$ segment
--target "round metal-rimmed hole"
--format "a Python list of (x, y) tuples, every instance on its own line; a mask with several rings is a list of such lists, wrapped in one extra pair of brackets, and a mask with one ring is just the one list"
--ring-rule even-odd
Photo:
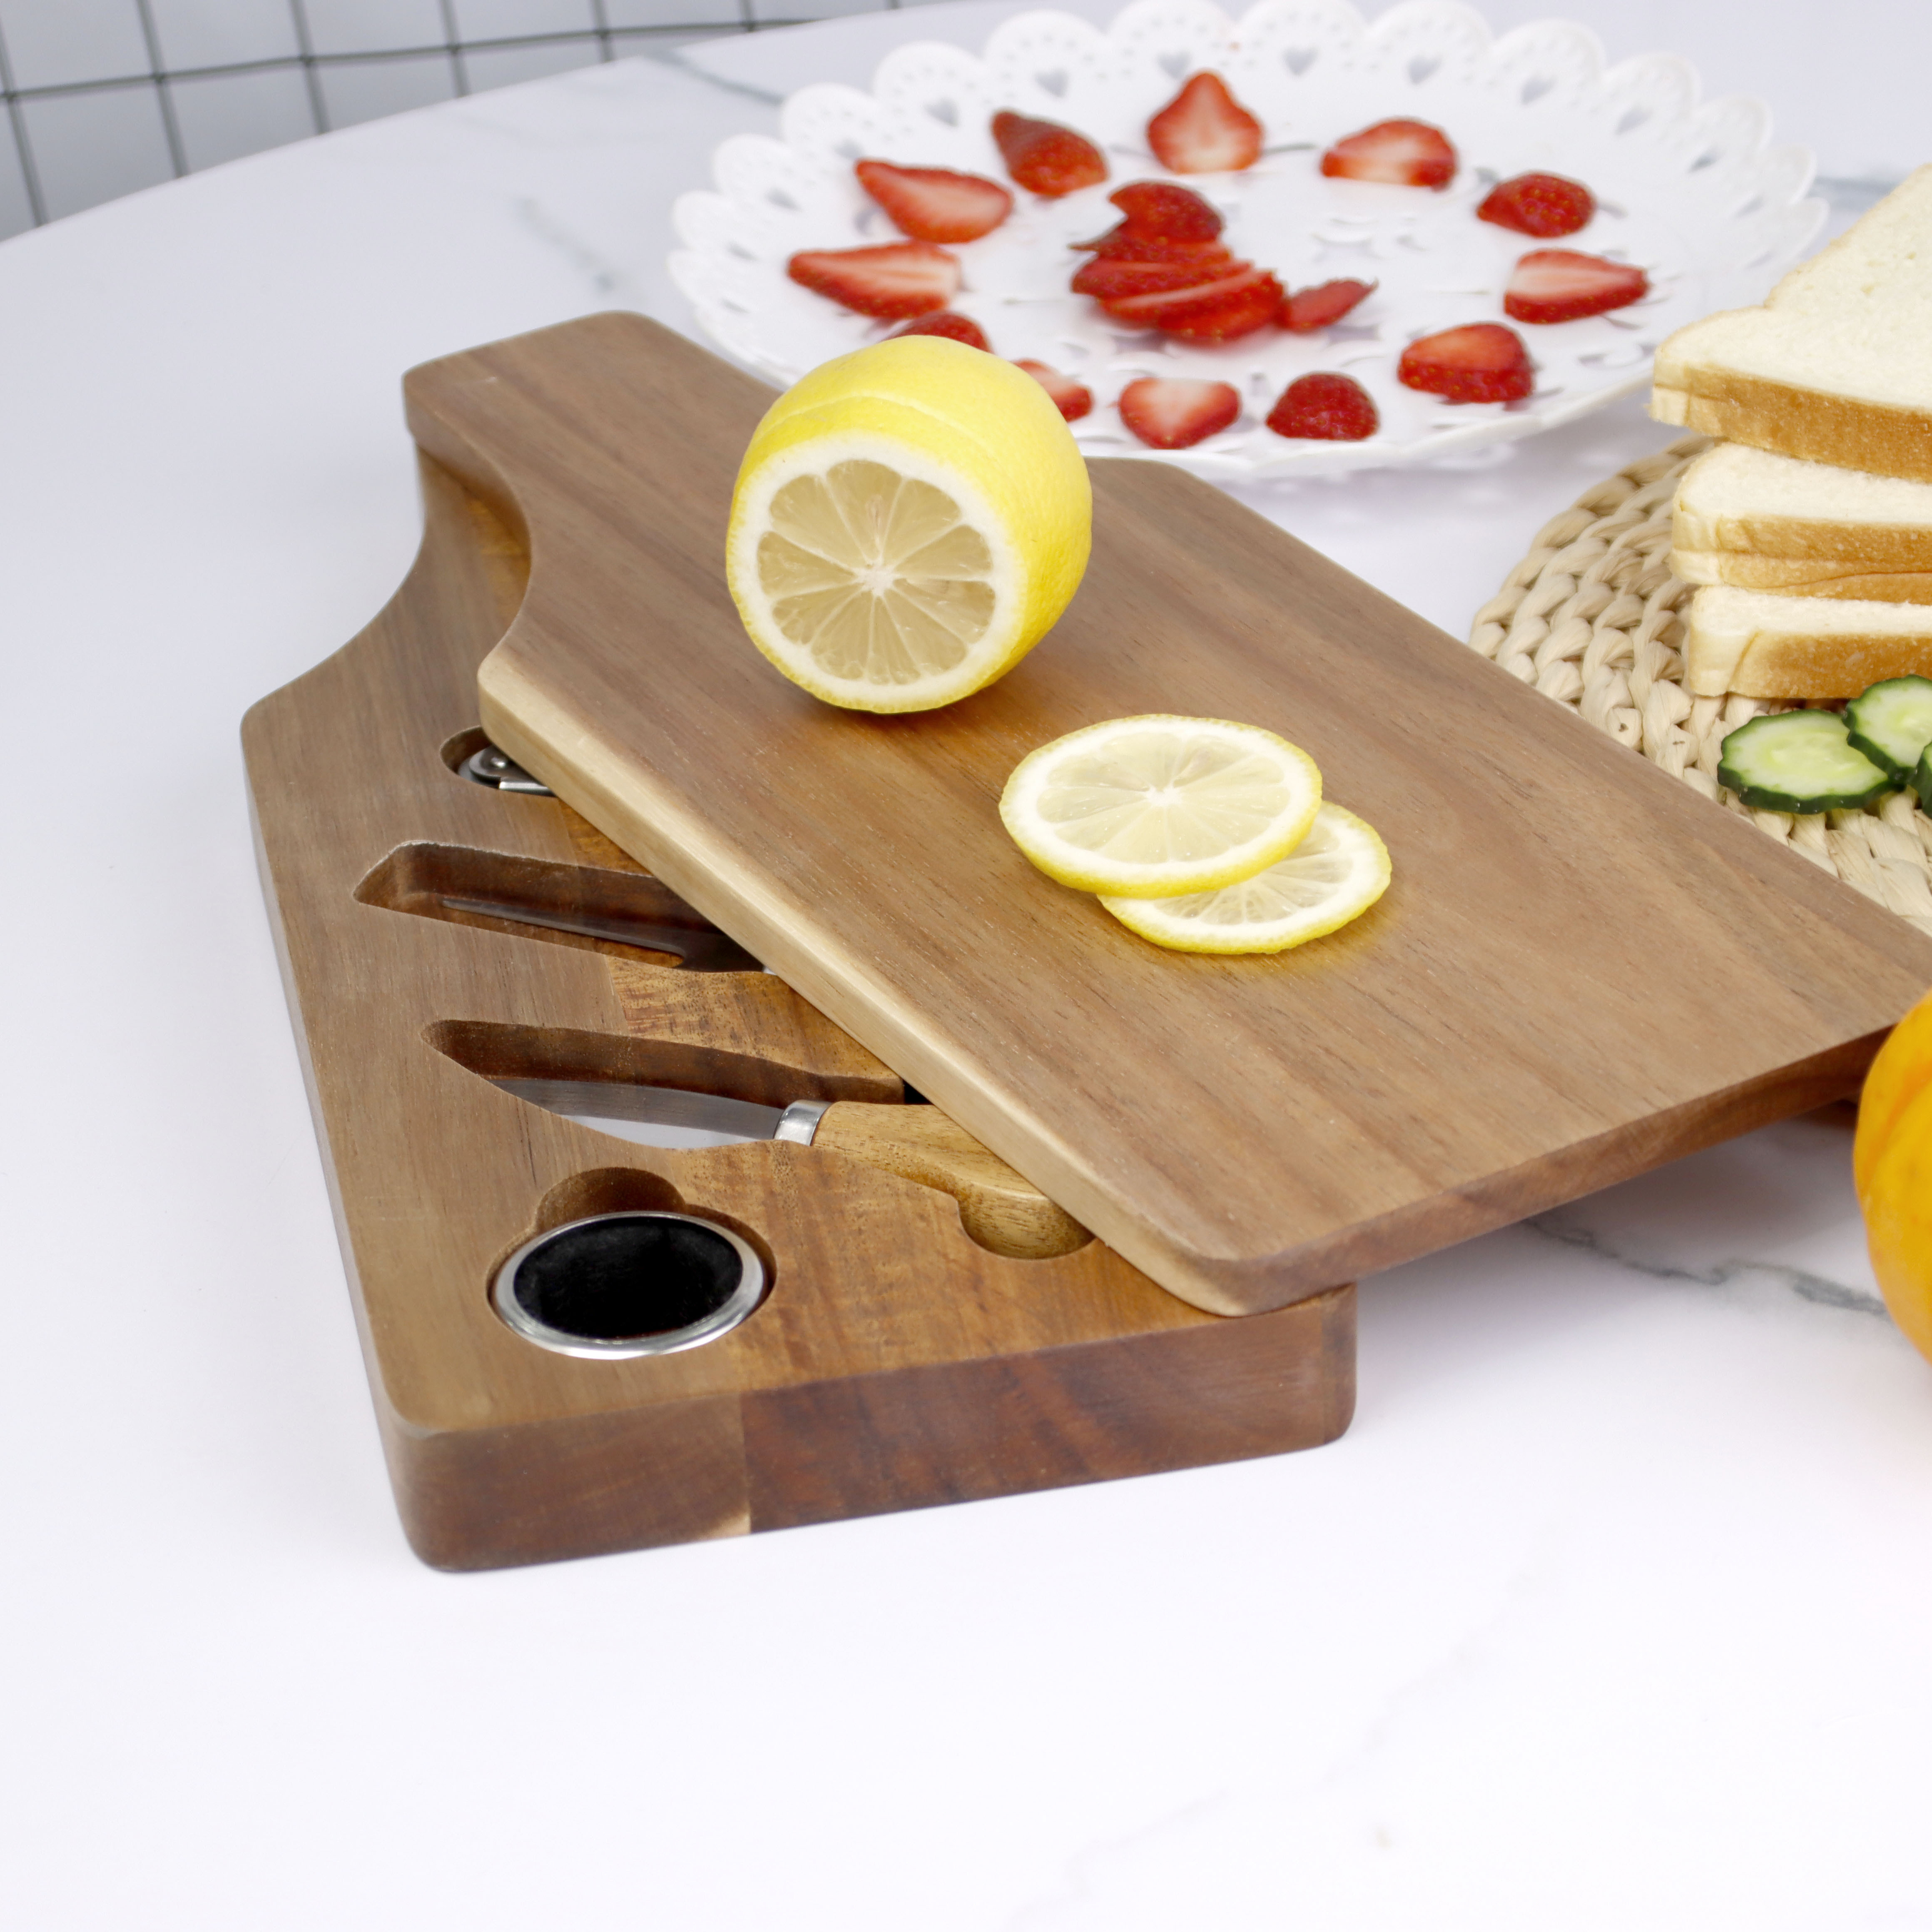
[(632, 1358), (679, 1352), (716, 1340), (744, 1320), (758, 1306), (765, 1288), (764, 1266), (755, 1250), (730, 1229), (697, 1216), (661, 1210), (625, 1210), (592, 1216), (564, 1224), (523, 1244), (502, 1264), (491, 1284), (491, 1302), (506, 1324), (526, 1339), (556, 1352), (584, 1358)]

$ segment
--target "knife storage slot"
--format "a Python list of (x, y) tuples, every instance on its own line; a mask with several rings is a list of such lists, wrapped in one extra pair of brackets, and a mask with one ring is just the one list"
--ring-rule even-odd
[(781, 1108), (800, 1099), (890, 1103), (904, 1100), (904, 1087), (894, 1078), (814, 1070), (702, 1043), (552, 1028), (445, 1019), (426, 1027), (422, 1036), (429, 1046), (484, 1080), (516, 1079), (586, 1081), (670, 1088)]
[[(1016, 1260), (975, 1244), (951, 1196), (823, 1147), (770, 1142), (682, 1150), (622, 1141), (492, 1088), (492, 1078), (579, 1078), (685, 1087), (769, 1106), (800, 1099), (902, 1102), (898, 1076), (771, 974), (663, 970), (636, 950), (451, 912), (446, 896), (712, 928), (559, 800), (459, 782), (424, 747), (476, 749), (476, 668), (524, 598), (521, 554), (499, 521), (436, 462), (424, 459), (424, 548), (392, 604), (344, 650), (256, 706), (243, 728), (262, 872), (400, 1514), (413, 1549), (440, 1568), (484, 1568), (688, 1541), (1278, 1453), (1330, 1441), (1348, 1425), (1354, 1394), (1353, 1290), (1341, 1288), (1270, 1314), (1232, 1320), (1202, 1313), (1163, 1292), (1097, 1240), (1054, 1258)], [(626, 1211), (687, 1213), (730, 1230), (760, 1257), (771, 1291), (754, 1318), (686, 1352), (589, 1360), (532, 1343), (492, 1306), (494, 1274), (523, 1243), (574, 1220)], [(692, 349), (704, 379), (742, 382)]]
[[(728, 964), (710, 968), (703, 960), (724, 936), (669, 888), (648, 873), (554, 863), (478, 848), (418, 842), (396, 848), (359, 883), (354, 894), (358, 902), (548, 944), (597, 952), (671, 969), (755, 970), (755, 962), (725, 946)], [(598, 937), (517, 920), (508, 908), (541, 916), (634, 923), (640, 934), (636, 943)], [(654, 933), (691, 935), (696, 959), (649, 944)], [(452, 902), (499, 904), (507, 910), (497, 917)]]

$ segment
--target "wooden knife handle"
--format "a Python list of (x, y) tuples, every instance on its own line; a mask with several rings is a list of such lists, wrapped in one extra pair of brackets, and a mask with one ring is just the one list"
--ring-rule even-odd
[(973, 1239), (994, 1253), (1018, 1258), (1047, 1258), (1072, 1252), (1092, 1238), (1089, 1232), (938, 1109), (929, 1106), (840, 1102), (826, 1109), (812, 1144), (837, 1151), (956, 1198), (963, 1226)]

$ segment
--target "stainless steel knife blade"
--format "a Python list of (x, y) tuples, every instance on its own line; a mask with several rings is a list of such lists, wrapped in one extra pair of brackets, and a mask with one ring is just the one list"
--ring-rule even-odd
[(663, 952), (678, 957), (686, 970), (761, 972), (762, 964), (726, 934), (710, 926), (689, 927), (589, 914), (554, 912), (517, 903), (442, 894), (439, 902), (448, 910)]
[(492, 1083), (514, 1096), (590, 1127), (641, 1144), (686, 1150), (783, 1138), (808, 1143), (828, 1103), (807, 1100), (782, 1108), (703, 1093), (625, 1082), (500, 1078)]

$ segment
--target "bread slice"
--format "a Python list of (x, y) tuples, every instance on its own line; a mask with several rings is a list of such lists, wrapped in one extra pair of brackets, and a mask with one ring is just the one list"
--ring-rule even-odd
[(1689, 584), (1730, 584), (1742, 591), (1776, 591), (1783, 597), (1862, 597), (1868, 603), (1932, 603), (1932, 570), (1879, 570), (1868, 574), (1844, 556), (1751, 556), (1743, 550), (1671, 550), (1671, 573)]
[(1672, 569), (1687, 583), (1844, 599), (1932, 604), (1932, 485), (1804, 461), (1738, 444), (1720, 443), (1692, 462), (1680, 480), (1673, 504)]
[(1928, 317), (1932, 315), (1932, 166), (1918, 169), (1825, 250), (1784, 276), (1761, 308), (1721, 312), (1675, 332), (1658, 350), (1651, 412), (1658, 419), (1808, 460), (1932, 483), (1932, 356), (1928, 353)]
[(1854, 597), (1869, 603), (1932, 603), (1932, 570), (1881, 570), (1867, 574), (1844, 556), (1748, 556), (1742, 550), (1671, 550), (1671, 573), (1688, 584), (1728, 584), (1740, 591), (1777, 591), (1780, 597)]
[(1851, 698), (1880, 680), (1908, 674), (1932, 675), (1932, 605), (1792, 596), (1718, 586), (1697, 589), (1684, 614), (1684, 687), (1693, 697), (1715, 697), (1730, 693), (1769, 700)]
[(1856, 561), (1844, 559), (1770, 556), (1730, 550), (1672, 550), (1670, 567), (1678, 578), (1694, 585), (1730, 585), (1742, 589), (1774, 592), (1786, 596), (1932, 604), (1932, 572), (1865, 572)]
[[(1724, 551), (1783, 558), (1826, 560), (1848, 572), (1932, 572), (1932, 485), (1806, 461), (1734, 443), (1719, 443), (1691, 462), (1678, 482), (1673, 506), (1673, 543), (1685, 552)], [(1928, 399), (1932, 399), (1932, 370), (1928, 370)]]

